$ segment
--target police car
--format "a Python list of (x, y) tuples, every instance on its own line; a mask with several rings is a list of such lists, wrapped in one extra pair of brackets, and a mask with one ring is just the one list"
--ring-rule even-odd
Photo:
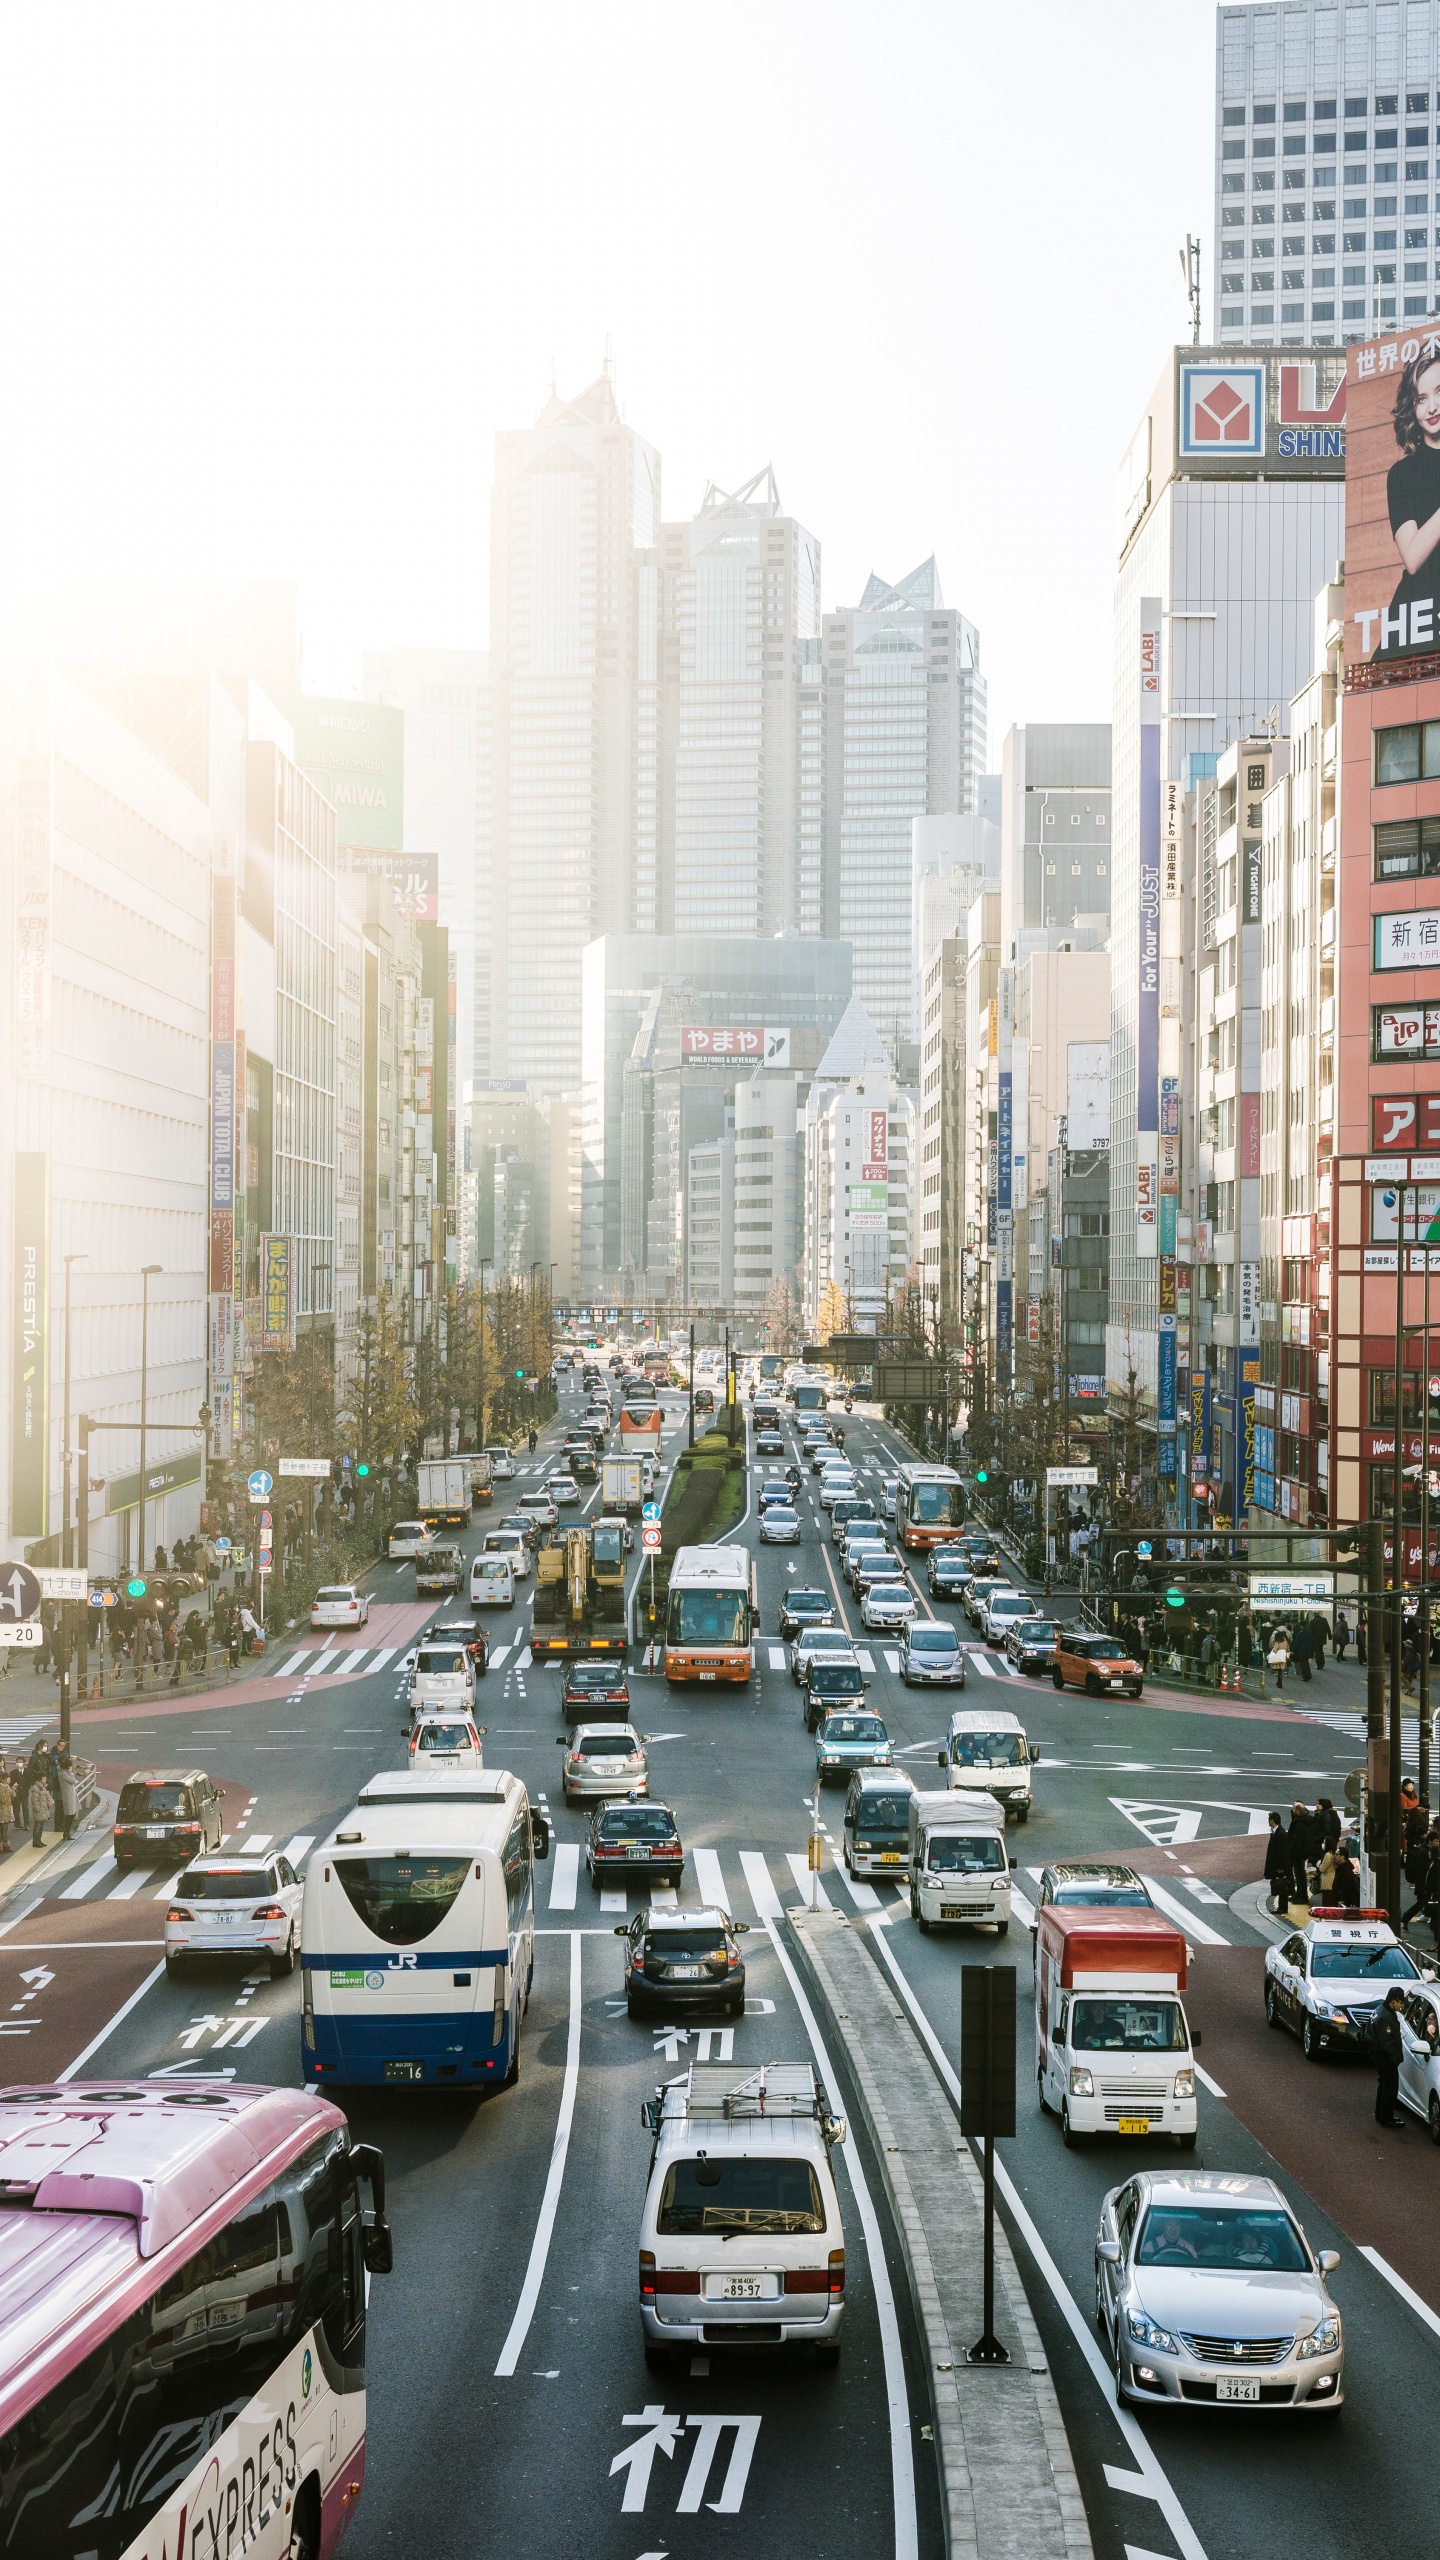
[(1418, 1965), (1396, 1938), (1380, 1909), (1338, 1907), (1313, 1907), (1308, 1925), (1266, 1950), (1264, 1999), (1267, 2022), (1275, 2028), (1286, 2027), (1298, 2036), (1307, 2059), (1319, 2062), (1328, 2051), (1368, 2051), (1372, 2023), (1393, 1982), (1409, 1986), (1434, 1977)]

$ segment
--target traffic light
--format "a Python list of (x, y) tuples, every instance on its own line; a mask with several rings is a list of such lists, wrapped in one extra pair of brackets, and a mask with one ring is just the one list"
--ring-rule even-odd
[(988, 1472), (983, 1466), (976, 1469), (975, 1481), (979, 1486), (988, 1483)]
[(1186, 1604), (1185, 1594), (1176, 1587), (1172, 1586), (1166, 1591), (1166, 1605), (1173, 1608), (1183, 1608)]
[(355, 1469), (356, 1476), (360, 1478), (367, 1478), (371, 1472), (369, 1462), (357, 1461)]
[(517, 1380), (523, 1380), (525, 1376), (525, 1371), (523, 1366), (518, 1366), (514, 1373)]
[(127, 1595), (136, 1599), (143, 1597), (147, 1591), (147, 1581), (143, 1575), (138, 1575), (128, 1580), (126, 1585)]

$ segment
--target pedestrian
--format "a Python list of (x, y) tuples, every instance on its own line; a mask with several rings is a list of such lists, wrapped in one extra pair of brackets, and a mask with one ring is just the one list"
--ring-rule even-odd
[(1421, 1804), (1415, 1782), (1407, 1778), (1401, 1780), (1400, 1805), (1402, 1832), (1402, 1856), (1408, 1854), (1413, 1845), (1423, 1839), (1429, 1827), (1428, 1809)]
[(184, 1642), (190, 1658), (192, 1673), (203, 1672), (207, 1650), (207, 1632), (204, 1619), (198, 1608), (192, 1608), (187, 1615), (184, 1630)]
[(1314, 1670), (1318, 1672), (1324, 1669), (1325, 1648), (1330, 1633), (1323, 1615), (1316, 1613), (1312, 1618), (1313, 1651), (1312, 1656)]
[(243, 1639), (239, 1611), (231, 1612), (227, 1622), (225, 1636), (225, 1647), (229, 1666), (232, 1670), (238, 1666)]
[(1351, 1640), (1351, 1632), (1348, 1619), (1343, 1609), (1337, 1609), (1334, 1621), (1333, 1646), (1337, 1663), (1343, 1662), (1347, 1648)]
[(11, 1846), (10, 1833), (15, 1817), (15, 1793), (8, 1768), (0, 1761), (0, 1853), (8, 1854)]
[(1312, 1818), (1303, 1801), (1297, 1800), (1292, 1807), (1288, 1838), (1290, 1858), (1289, 1897), (1291, 1903), (1307, 1907), (1310, 1899), (1308, 1869), (1312, 1853), (1313, 1835)]
[(80, 1794), (79, 1783), (71, 1753), (67, 1750), (59, 1755), (56, 1777), (56, 1792), (60, 1811), (62, 1839), (69, 1840), (74, 1834), (79, 1814)]
[(1402, 1927), (1422, 1914), (1426, 1907), (1427, 1882), (1433, 1854), (1435, 1834), (1434, 1826), (1428, 1826), (1411, 1837), (1407, 1827), (1403, 1866), (1405, 1881), (1411, 1886), (1415, 1899), (1409, 1912), (1402, 1910)]
[(1297, 1620), (1291, 1651), (1291, 1657), (1303, 1681), (1309, 1683), (1311, 1676), (1312, 1635), (1309, 1618), (1303, 1615)]
[(1290, 1848), (1282, 1814), (1273, 1808), (1268, 1815), (1269, 1828), (1263, 1872), (1267, 1887), (1267, 1908), (1283, 1916), (1287, 1908), (1286, 1887), (1290, 1869)]
[(53, 1820), (55, 1812), (55, 1800), (43, 1775), (40, 1775), (30, 1789), (29, 1808), (32, 1833), (32, 1846), (37, 1849), (43, 1846), (44, 1834)]
[(1358, 1908), (1360, 1900), (1360, 1877), (1348, 1842), (1343, 1840), (1335, 1856), (1333, 1877), (1330, 1889), (1333, 1904), (1343, 1908)]
[(538, 1443), (537, 1433), (532, 1426), (527, 1435), (527, 1446), (531, 1456), (535, 1453)]
[(1341, 1835), (1340, 1817), (1331, 1799), (1322, 1795), (1317, 1797), (1314, 1822), (1315, 1855), (1334, 1854), (1338, 1847)]
[(166, 1549), (163, 1544), (157, 1544), (154, 1553), (154, 1570), (158, 1573), (163, 1573), (169, 1571), (169, 1566)]
[(1397, 1982), (1387, 1993), (1384, 2004), (1375, 2015), (1371, 2037), (1377, 2072), (1375, 2121), (1385, 2129), (1403, 2129), (1404, 2119), (1397, 2112), (1399, 2072), (1404, 2053), (1401, 2019), (1406, 1994)]
[(1272, 1634), (1266, 1656), (1267, 1664), (1274, 1677), (1276, 1689), (1283, 1692), (1285, 1670), (1290, 1658), (1290, 1646), (1288, 1636), (1283, 1626), (1277, 1624)]

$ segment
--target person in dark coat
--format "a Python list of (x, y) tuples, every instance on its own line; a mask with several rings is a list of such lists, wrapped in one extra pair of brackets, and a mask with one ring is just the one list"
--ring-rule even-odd
[(1325, 1648), (1328, 1632), (1325, 1620), (1317, 1613), (1311, 1619), (1313, 1669), (1318, 1673), (1324, 1668)]
[(1308, 1683), (1311, 1677), (1311, 1664), (1313, 1641), (1310, 1620), (1302, 1615), (1296, 1623), (1291, 1650), (1291, 1658), (1304, 1681)]
[(1312, 1819), (1308, 1809), (1301, 1800), (1292, 1806), (1288, 1837), (1290, 1865), (1290, 1900), (1298, 1904), (1308, 1904), (1309, 1890), (1307, 1866), (1314, 1853)]
[(1401, 2017), (1405, 1998), (1404, 1990), (1397, 1983), (1387, 1993), (1385, 2002), (1376, 2014), (1370, 2035), (1377, 2071), (1375, 2122), (1386, 2129), (1403, 2129), (1404, 2119), (1397, 2111), (1399, 2070), (1404, 2057)]
[(1347, 1648), (1351, 1640), (1351, 1632), (1348, 1619), (1343, 1609), (1336, 1611), (1333, 1635), (1333, 1647), (1337, 1662), (1343, 1662)]
[(1315, 1845), (1312, 1855), (1318, 1857), (1328, 1851), (1333, 1852), (1338, 1846), (1341, 1834), (1340, 1818), (1332, 1800), (1322, 1795), (1317, 1797), (1314, 1821), (1315, 1831)]
[(1290, 1870), (1290, 1848), (1282, 1814), (1277, 1810), (1271, 1810), (1265, 1856), (1264, 1876), (1267, 1887), (1267, 1906), (1273, 1911), (1283, 1912), (1287, 1903), (1287, 1887)]
[(1360, 1878), (1358, 1869), (1347, 1845), (1337, 1851), (1331, 1890), (1334, 1904), (1341, 1907), (1358, 1909), (1360, 1901)]

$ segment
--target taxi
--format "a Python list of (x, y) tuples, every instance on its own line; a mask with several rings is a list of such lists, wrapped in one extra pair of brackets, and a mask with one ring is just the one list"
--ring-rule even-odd
[(1058, 1632), (1052, 1668), (1052, 1683), (1057, 1690), (1075, 1686), (1090, 1695), (1121, 1694), (1137, 1699), (1143, 1692), (1144, 1667), (1114, 1636), (1093, 1634), (1065, 1627)]
[(1315, 1906), (1307, 1925), (1266, 1950), (1264, 2000), (1267, 2024), (1294, 2032), (1307, 2059), (1318, 2062), (1330, 2051), (1351, 2051), (1370, 2059), (1370, 2032), (1377, 2012), (1393, 1984), (1400, 1983), (1409, 1994), (1435, 1975), (1415, 1962), (1379, 1909)]

